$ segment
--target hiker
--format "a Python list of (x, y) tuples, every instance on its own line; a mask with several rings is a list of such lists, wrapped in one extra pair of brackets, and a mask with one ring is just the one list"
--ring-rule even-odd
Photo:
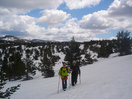
[(72, 71), (71, 78), (71, 82), (73, 87), (77, 82), (78, 74), (80, 75), (80, 70), (79, 63), (78, 65), (76, 61), (73, 61), (72, 63), (71, 70)]
[(67, 67), (65, 62), (63, 62), (63, 67), (60, 68), (59, 73), (60, 76), (62, 80), (62, 87), (64, 91), (66, 90), (67, 86), (68, 73), (70, 73), (70, 69)]

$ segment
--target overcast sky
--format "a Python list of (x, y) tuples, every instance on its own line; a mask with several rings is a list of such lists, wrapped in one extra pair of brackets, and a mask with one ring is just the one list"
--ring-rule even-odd
[(32, 39), (54, 40), (61, 41), (69, 41), (74, 36), (77, 41), (84, 41), (102, 39), (108, 39), (115, 38), (118, 31), (125, 30), (132, 31), (132, 0), (0, 0), (0, 36), (5, 35), (11, 35), (23, 38)]

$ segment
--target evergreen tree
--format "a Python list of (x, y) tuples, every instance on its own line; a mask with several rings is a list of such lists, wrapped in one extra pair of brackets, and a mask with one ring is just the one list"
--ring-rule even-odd
[(54, 62), (52, 60), (52, 56), (51, 49), (49, 48), (47, 47), (49, 46), (45, 47), (43, 54), (43, 57), (41, 61), (42, 61), (41, 68), (42, 75), (46, 78), (49, 77), (53, 77), (54, 75), (54, 69), (53, 71)]
[(6, 76), (6, 74), (1, 67), (2, 67), (2, 64), (0, 64), (0, 98), (4, 98), (4, 99), (8, 97), (8, 99), (9, 99), (10, 95), (14, 93), (14, 91), (15, 93), (17, 89), (18, 90), (20, 86), (20, 84), (16, 86), (11, 87), (6, 89), (6, 91), (2, 91), (2, 88), (3, 90), (5, 83), (6, 85), (6, 79), (7, 81)]
[(14, 72), (13, 72), (15, 79), (21, 79), (21, 78), (25, 73), (25, 65), (23, 61), (21, 59), (21, 54), (19, 52), (15, 52), (17, 53), (14, 53), (13, 60), (14, 61), (13, 64), (13, 68)]
[(12, 77), (12, 74), (11, 69), (12, 69), (8, 61), (6, 56), (5, 56), (2, 62), (2, 69), (5, 74), (6, 72), (6, 76), (9, 80), (10, 81)]
[(71, 67), (73, 60), (74, 60), (79, 62), (80, 64), (81, 55), (79, 46), (81, 45), (79, 43), (75, 41), (74, 37), (72, 37), (72, 39), (70, 43), (69, 42), (69, 46), (70, 47), (66, 48), (66, 52), (65, 61), (69, 61), (68, 62)]
[(85, 57), (86, 58), (85, 63), (88, 64), (92, 64), (94, 60), (91, 58), (91, 54), (89, 53), (90, 54), (86, 54)]
[(36, 69), (33, 63), (33, 62), (30, 57), (30, 50), (28, 48), (26, 51), (26, 58), (24, 59), (23, 60), (25, 64), (25, 72), (26, 78), (23, 80), (29, 80), (33, 78), (29, 75), (32, 74), (30, 75), (35, 75), (35, 69)]
[(40, 55), (38, 50), (36, 49), (33, 51), (35, 52), (34, 59), (37, 60), (38, 60), (38, 58)]
[(113, 52), (112, 49), (112, 45), (110, 44), (111, 43), (105, 40), (104, 39), (101, 43), (100, 41), (101, 47), (99, 49), (98, 53), (98, 57), (105, 57), (105, 58), (109, 57), (109, 55)]
[(130, 32), (126, 31), (120, 31), (117, 33), (117, 37), (118, 47), (121, 57), (123, 55), (127, 55), (131, 53), (131, 45)]
[(4, 98), (4, 94), (6, 93), (1, 91), (3, 88), (3, 87), (6, 83), (6, 76), (4, 75), (6, 75), (3, 71), (1, 67), (2, 67), (2, 65), (1, 63), (0, 69), (0, 98)]

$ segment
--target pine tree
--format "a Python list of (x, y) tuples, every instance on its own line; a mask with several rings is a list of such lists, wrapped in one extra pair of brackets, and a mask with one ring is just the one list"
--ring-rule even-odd
[(38, 50), (36, 49), (33, 51), (35, 52), (34, 59), (37, 60), (38, 60), (38, 58), (40, 55)]
[(112, 45), (110, 44), (111, 43), (105, 40), (104, 40), (100, 42), (101, 47), (99, 49), (98, 53), (98, 57), (105, 57), (105, 58), (109, 57), (109, 55), (113, 52), (112, 49)]
[(121, 57), (123, 55), (125, 55), (131, 54), (131, 43), (130, 32), (126, 31), (120, 31), (117, 33), (117, 37), (118, 47)]
[(35, 75), (35, 69), (36, 69), (33, 63), (33, 62), (30, 57), (30, 50), (28, 48), (26, 51), (26, 58), (24, 59), (23, 60), (25, 64), (25, 74), (26, 78), (23, 80), (29, 80), (33, 78), (29, 75), (32, 74), (30, 75)]
[[(0, 66), (0, 94), (0, 98), (4, 98), (4, 94), (6, 93), (1, 91), (3, 88), (3, 87), (6, 83), (6, 76), (4, 75), (6, 75), (3, 71), (1, 67), (3, 66)], [(2, 64), (1, 63), (1, 65), (2, 65)]]
[(80, 44), (79, 43), (75, 41), (74, 37), (72, 37), (72, 39), (70, 43), (69, 44), (69, 48), (66, 48), (66, 52), (65, 61), (69, 61), (68, 62), (71, 67), (73, 60), (80, 62), (81, 57), (80, 48), (79, 49)]
[(85, 63), (88, 64), (92, 64), (93, 63), (93, 59), (91, 58), (91, 54), (89, 53), (87, 54), (85, 54), (85, 59), (86, 57)]
[(6, 72), (6, 76), (9, 80), (10, 81), (12, 77), (12, 74), (11, 69), (12, 69), (6, 57), (6, 55), (2, 61), (2, 69), (5, 74)]
[(15, 73), (14, 72), (15, 79), (21, 79), (22, 75), (23, 76), (25, 72), (25, 65), (21, 58), (21, 53), (20, 52), (16, 52), (15, 54), (14, 52), (13, 60), (14, 58), (13, 62), (14, 60), (13, 64), (13, 68), (15, 69), (13, 69)]
[(42, 74), (45, 78), (49, 77), (53, 77), (54, 75), (53, 64), (54, 66), (54, 61), (52, 61), (52, 55), (50, 47), (47, 46), (49, 45), (47, 45), (44, 50), (43, 55), (43, 57), (41, 61), (42, 62), (41, 66), (41, 70)]
[(18, 86), (13, 86), (9, 88), (6, 89), (6, 91), (2, 91), (2, 88), (3, 90), (5, 83), (6, 85), (6, 79), (7, 81), (6, 76), (6, 74), (1, 67), (2, 67), (2, 64), (0, 64), (0, 98), (4, 98), (4, 99), (8, 97), (8, 99), (9, 99), (9, 98), (11, 95), (12, 94), (15, 92), (17, 91), (15, 90), (18, 90), (20, 86), (20, 84), (16, 85)]

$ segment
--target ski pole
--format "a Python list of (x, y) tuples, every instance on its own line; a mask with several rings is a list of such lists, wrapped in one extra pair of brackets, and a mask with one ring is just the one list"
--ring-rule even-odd
[(70, 88), (70, 73), (69, 75), (69, 90)]
[(79, 79), (81, 85), (81, 74), (79, 74)]
[(58, 87), (57, 93), (59, 93), (59, 89), (60, 83), (60, 77), (59, 75)]

